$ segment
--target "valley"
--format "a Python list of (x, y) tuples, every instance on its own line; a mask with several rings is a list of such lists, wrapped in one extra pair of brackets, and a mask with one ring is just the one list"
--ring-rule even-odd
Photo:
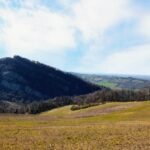
[(140, 90), (144, 88), (149, 87), (150, 83), (150, 77), (148, 76), (129, 75), (105, 75), (91, 74), (87, 74), (73, 73), (77, 76), (84, 80), (97, 85), (107, 87), (113, 89), (121, 89), (136, 90)]

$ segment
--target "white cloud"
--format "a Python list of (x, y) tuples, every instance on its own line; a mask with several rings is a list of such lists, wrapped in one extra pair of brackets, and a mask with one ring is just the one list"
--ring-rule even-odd
[(73, 6), (74, 15), (75, 23), (77, 27), (81, 32), (83, 35), (84, 39), (88, 41), (91, 40), (99, 38), (99, 36), (103, 36), (103, 35), (108, 29), (114, 25), (115, 25), (120, 21), (124, 19), (130, 15), (130, 11), (128, 5), (129, 5), (129, 1), (128, 0), (124, 1), (120, 0), (112, 0), (114, 1), (108, 0), (81, 0)]
[[(148, 41), (150, 37), (150, 12), (139, 12), (131, 6), (131, 0), (67, 0), (57, 0), (63, 5), (64, 9), (63, 11), (53, 11), (44, 4), (43, 5), (42, 0), (15, 0), (20, 6), (19, 10), (9, 7), (13, 0), (0, 0), (5, 6), (4, 8), (0, 8), (0, 19), (2, 19), (4, 24), (0, 28), (0, 42), (4, 45), (8, 55), (12, 55), (17, 54), (42, 61), (58, 67), (63, 66), (67, 62), (65, 54), (70, 50), (74, 49), (76, 45), (80, 46), (77, 38), (76, 33), (80, 33), (81, 37), (80, 37), (82, 44), (86, 45), (87, 49), (85, 50), (84, 54), (81, 58), (80, 65), (74, 70), (84, 72), (91, 72), (130, 73), (140, 73), (137, 66), (141, 67), (142, 73), (148, 73), (147, 69), (148, 67), (146, 61), (148, 61), (150, 54), (150, 48), (148, 44), (135, 46), (126, 50), (121, 50), (113, 54), (108, 53), (107, 58), (103, 58), (104, 51), (110, 51), (110, 46), (113, 40), (108, 31), (123, 21), (128, 21), (132, 23), (131, 19), (135, 19), (137, 28), (133, 33), (145, 37)], [(109, 45), (109, 49), (107, 50), (107, 45)], [(135, 59), (131, 60), (134, 55)]]
[(99, 67), (100, 70), (105, 72), (106, 73), (112, 73), (129, 74), (150, 74), (149, 66), (150, 54), (150, 45), (140, 45), (142, 46), (137, 46), (127, 49), (122, 52), (119, 52), (115, 53), (107, 58)]
[(150, 38), (150, 12), (146, 13), (142, 13), (142, 15), (140, 17), (140, 22), (137, 30), (138, 30), (140, 34), (141, 34), (147, 38)]
[[(27, 56), (44, 53), (48, 54), (49, 53), (62, 53), (74, 47), (77, 43), (76, 44), (75, 30), (80, 31), (83, 36), (83, 39), (86, 44), (90, 44), (91, 40), (96, 41), (101, 38), (106, 31), (112, 26), (117, 23), (120, 19), (126, 17), (127, 14), (122, 10), (126, 9), (127, 11), (126, 5), (128, 4), (128, 0), (125, 3), (119, 0), (115, 0), (112, 2), (109, 0), (92, 0), (94, 1), (86, 0), (79, 0), (75, 2), (68, 0), (59, 0), (65, 5), (70, 4), (69, 8), (72, 9), (68, 12), (71, 14), (61, 14), (57, 12), (51, 11), (43, 5), (41, 0), (25, 0), (27, 1), (18, 0), (18, 2), (21, 6), (21, 8), (17, 10), (9, 7), (10, 0), (3, 2), (7, 4), (5, 8), (0, 10), (0, 18), (4, 19), (5, 26), (1, 29), (1, 33), (0, 38), (4, 40), (5, 47), (9, 55), (19, 54), (20, 55)], [(87, 51), (85, 55), (86, 58), (89, 52), (90, 55), (92, 50)], [(95, 45), (92, 46), (95, 47)]]
[[(103, 1), (104, 0), (96, 1), (97, 0), (91, 1), (85, 1), (88, 3), (84, 3), (84, 0), (82, 0), (83, 3), (78, 4), (76, 10), (78, 15), (77, 19), (78, 27), (83, 34), (84, 38), (88, 41), (97, 41), (92, 43), (87, 51), (86, 49), (85, 55), (81, 58), (81, 62), (78, 68), (75, 69), (75, 71), (87, 72), (95, 73), (99, 72), (104, 73), (120, 73), (137, 74), (150, 74), (150, 70), (148, 70), (150, 63), (149, 64), (150, 56), (150, 45), (147, 44), (131, 46), (129, 49), (124, 49), (122, 46), (122, 49), (116, 50), (115, 54), (111, 53), (112, 49), (108, 45), (112, 43), (113, 41), (111, 34), (105, 33), (114, 26), (118, 24), (122, 21), (127, 21), (132, 23), (132, 20), (135, 21), (135, 31), (131, 31), (137, 36), (142, 36), (146, 38), (146, 42), (150, 40), (150, 16), (149, 12), (140, 12), (135, 9), (132, 5), (131, 1), (112, 1), (107, 0)], [(107, 56), (104, 55), (104, 53), (107, 53)], [(130, 28), (125, 29), (128, 31)], [(117, 44), (123, 44), (122, 42)], [(106, 51), (110, 51), (108, 54)], [(107, 46), (109, 47), (107, 50)]]
[(150, 64), (149, 59), (150, 61), (150, 44), (147, 44), (143, 45), (138, 45), (125, 49), (121, 49), (113, 53), (106, 56), (103, 55), (103, 51), (101, 50), (104, 48), (99, 46), (99, 50), (97, 47), (92, 46), (83, 58), (82, 57), (81, 63), (74, 71), (78, 72), (89, 73), (96, 73), (115, 74), (133, 74), (146, 75), (150, 75), (150, 70), (149, 68)]
[(61, 4), (66, 7), (72, 7), (72, 4), (76, 3), (81, 0), (58, 0), (60, 4)]
[(83, 36), (83, 40), (85, 44), (88, 43), (89, 45), (89, 49), (86, 49), (84, 56), (81, 59), (80, 64), (76, 69), (75, 67), (75, 71), (88, 72), (101, 72), (100, 68), (99, 67), (102, 62), (104, 59), (103, 53), (105, 53), (107, 45), (111, 43), (111, 37), (106, 37), (109, 36), (108, 31), (116, 25), (125, 20), (127, 21), (131, 19), (133, 16), (133, 14), (130, 8), (130, 1), (128, 0), (124, 1), (120, 0), (112, 0), (114, 1), (106, 0), (80, 0), (75, 4), (73, 8), (74, 16), (74, 21), (77, 28), (81, 33)]
[(50, 53), (60, 53), (66, 51), (66, 50), (75, 46), (75, 42), (74, 31), (72, 27), (72, 25), (68, 17), (64, 16), (64, 15), (53, 12), (48, 9), (44, 7), (41, 7), (37, 9), (28, 9), (24, 7), (20, 8), (22, 9), (16, 10), (9, 8), (1, 9), (0, 12), (0, 17), (5, 22), (4, 26), (0, 30), (1, 33), (0, 38), (3, 39), (5, 45), (8, 53), (9, 54), (11, 55), (18, 54), (25, 56), (34, 55), (37, 53), (45, 53), (43, 52)]

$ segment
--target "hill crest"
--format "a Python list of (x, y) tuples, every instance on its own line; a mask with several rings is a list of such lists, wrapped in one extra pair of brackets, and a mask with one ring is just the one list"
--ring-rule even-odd
[(48, 66), (36, 61), (32, 61), (28, 59), (18, 56), (14, 56), (13, 58), (9, 57), (4, 58), (0, 59), (0, 100), (17, 101), (30, 101), (43, 100), (56, 97), (63, 96), (71, 96), (85, 94), (101, 89), (100, 87), (94, 85), (84, 81), (75, 76), (65, 72), (61, 71), (60, 70), (53, 67)]

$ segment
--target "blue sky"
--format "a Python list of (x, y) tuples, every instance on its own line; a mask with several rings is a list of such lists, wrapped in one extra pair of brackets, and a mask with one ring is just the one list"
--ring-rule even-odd
[(48, 64), (48, 65), (56, 67), (66, 71), (80, 72), (84, 73), (129, 74), (133, 74), (150, 75), (150, 0), (99, 0), (42, 0), (0, 0), (0, 57), (19, 55)]

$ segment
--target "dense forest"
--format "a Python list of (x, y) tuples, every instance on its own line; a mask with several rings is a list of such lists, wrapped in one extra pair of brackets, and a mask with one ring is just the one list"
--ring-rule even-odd
[(51, 67), (35, 61), (31, 61), (25, 58), (23, 58), (19, 56), (15, 56), (14, 58), (6, 58), (0, 59), (0, 100), (5, 100), (13, 102), (33, 102), (34, 100), (39, 101), (41, 101), (56, 97), (65, 96), (72, 96), (90, 93), (91, 92), (102, 89), (102, 87), (99, 87), (93, 84), (86, 82), (79, 78), (75, 76), (65, 72), (59, 70), (53, 67)]
[(78, 106), (82, 108), (90, 106), (93, 106), (98, 104), (102, 104), (108, 102), (118, 102), (137, 101), (141, 101), (150, 100), (150, 89), (146, 89), (141, 91), (123, 90), (116, 90), (105, 89), (92, 93), (84, 95), (76, 96), (66, 96), (58, 97), (44, 101), (39, 101), (41, 102), (35, 101), (33, 102), (28, 104), (11, 102), (3, 101), (0, 102), (0, 112), (3, 113), (16, 113), (21, 114), (19, 113), (25, 114), (23, 113), (35, 114), (39, 113), (59, 107), (69, 105)]

